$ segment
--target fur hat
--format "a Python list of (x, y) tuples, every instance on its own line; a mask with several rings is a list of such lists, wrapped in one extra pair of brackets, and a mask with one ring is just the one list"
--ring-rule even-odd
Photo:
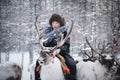
[(49, 20), (49, 24), (52, 25), (52, 22), (55, 21), (61, 24), (60, 25), (60, 26), (64, 26), (65, 25), (65, 21), (63, 17), (62, 17), (58, 14), (54, 14), (56, 13), (52, 14), (51, 18)]

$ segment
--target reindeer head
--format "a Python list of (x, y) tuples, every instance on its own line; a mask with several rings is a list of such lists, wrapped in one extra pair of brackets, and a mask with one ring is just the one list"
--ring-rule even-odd
[(99, 48), (100, 51), (99, 54), (100, 57), (99, 58), (100, 63), (106, 67), (108, 71), (112, 71), (114, 73), (118, 70), (114, 70), (113, 71), (113, 67), (115, 69), (116, 68), (117, 69), (116, 64), (118, 65), (118, 62), (117, 62), (115, 54), (116, 54), (116, 46), (117, 46), (115, 42), (114, 41), (111, 43), (104, 44), (106, 43), (104, 42), (101, 49)]
[[(102, 47), (100, 48), (98, 45), (98, 49), (93, 48), (87, 38), (86, 37), (86, 41), (89, 46), (91, 49), (91, 54), (93, 55), (90, 55), (85, 52), (83, 53), (88, 56), (88, 59), (83, 60), (86, 61), (90, 61), (95, 62), (93, 61), (98, 60), (102, 65), (106, 67), (107, 70), (109, 70), (113, 67), (115, 62), (114, 57), (115, 59), (114, 54), (114, 52), (115, 44), (112, 44), (108, 43), (110, 44), (105, 44), (105, 40), (103, 43)], [(97, 56), (96, 57), (96, 55), (97, 55)]]
[(115, 66), (117, 69), (118, 65), (120, 68), (120, 62), (118, 61), (116, 56), (115, 56), (118, 51), (119, 53), (120, 47), (119, 43), (120, 41), (120, 25), (116, 25), (112, 26), (112, 43), (107, 43), (106, 45), (104, 40), (101, 50), (99, 47), (100, 52), (99, 53), (100, 58), (99, 56), (99, 59), (100, 63), (104, 65), (105, 65), (105, 68), (106, 66), (108, 70), (109, 70)]

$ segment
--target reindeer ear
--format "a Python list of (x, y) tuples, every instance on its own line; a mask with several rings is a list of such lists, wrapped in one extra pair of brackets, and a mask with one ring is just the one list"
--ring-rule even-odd
[(56, 55), (60, 53), (60, 49), (57, 49), (53, 51), (53, 55)]

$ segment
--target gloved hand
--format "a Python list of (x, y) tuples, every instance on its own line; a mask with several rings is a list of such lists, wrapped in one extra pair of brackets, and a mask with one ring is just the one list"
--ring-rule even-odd
[(61, 38), (60, 33), (63, 33), (67, 31), (67, 30), (66, 26), (63, 26), (59, 28), (48, 33), (43, 36), (44, 39), (46, 39), (48, 40), (44, 42), (43, 45), (47, 47), (51, 47), (55, 46), (60, 39)]
[(43, 45), (46, 47), (55, 47), (53, 46), (57, 45), (57, 40), (56, 42), (55, 37), (49, 37), (47, 41), (43, 42)]
[(61, 33), (67, 32), (67, 30), (66, 26), (63, 26), (53, 31), (55, 36), (55, 34), (58, 35)]

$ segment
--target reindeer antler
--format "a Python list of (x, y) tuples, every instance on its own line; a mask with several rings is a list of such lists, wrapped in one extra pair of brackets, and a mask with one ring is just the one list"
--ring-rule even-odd
[(94, 53), (93, 52), (97, 53), (97, 52), (90, 44), (86, 36), (85, 38), (87, 43), (91, 49), (92, 53), (92, 56), (88, 55), (86, 52), (87, 51), (81, 52), (88, 56), (88, 59), (84, 59), (84, 61), (93, 61), (93, 62), (97, 59), (94, 57)]
[(105, 47), (106, 49), (107, 45), (105, 45), (105, 39), (103, 42), (102, 48), (103, 47), (101, 51), (101, 53), (102, 55), (105, 51)]
[(37, 25), (37, 21), (39, 16), (38, 14), (35, 20), (35, 28), (37, 32), (38, 35), (40, 35), (39, 29)]
[(93, 51), (94, 52), (97, 53), (97, 52), (90, 44), (86, 36), (85, 38), (87, 43), (91, 49), (92, 53), (92, 58), (94, 55)]
[(36, 44), (40, 44), (41, 48), (43, 49), (44, 46), (43, 45), (40, 40), (42, 36), (42, 32), (43, 28), (39, 28), (37, 25), (38, 20), (39, 16), (38, 14), (35, 19), (35, 28), (37, 32), (39, 39), (40, 42)]

